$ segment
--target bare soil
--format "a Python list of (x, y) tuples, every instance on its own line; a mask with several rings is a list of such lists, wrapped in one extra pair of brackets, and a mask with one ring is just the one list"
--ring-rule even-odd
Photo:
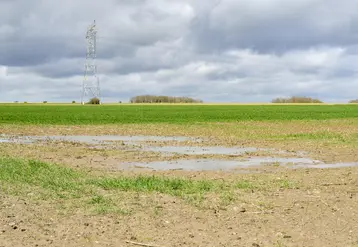
[(237, 202), (222, 207), (196, 207), (188, 204), (176, 198), (157, 194), (136, 196), (132, 194), (125, 195), (127, 206), (131, 206), (133, 214), (128, 215), (95, 215), (79, 209), (70, 211), (57, 209), (59, 205), (69, 203), (65, 202), (44, 201), (39, 204), (27, 199), (1, 194), (0, 215), (0, 246), (134, 246), (125, 242), (128, 240), (161, 246), (358, 246), (358, 197), (357, 182), (358, 174), (357, 169), (341, 169), (333, 175), (331, 171), (295, 171), (285, 175), (303, 181), (299, 189), (270, 191), (265, 192), (259, 191), (245, 192), (240, 194)]
[[(75, 199), (71, 200), (35, 199), (30, 194), (26, 196), (8, 193), (0, 189), (0, 246), (133, 246), (137, 243), (159, 246), (335, 246), (358, 247), (358, 168), (314, 169), (290, 169), (273, 166), (264, 166), (249, 170), (247, 174), (213, 171), (206, 172), (168, 171), (151, 171), (140, 169), (133, 171), (121, 171), (117, 169), (119, 162), (167, 160), (182, 158), (189, 159), (200, 157), (195, 155), (177, 155), (173, 157), (164, 157), (153, 152), (135, 152), (124, 149), (107, 150), (99, 149), (91, 149), (86, 145), (75, 143), (53, 143), (32, 145), (0, 144), (0, 152), (4, 155), (28, 158), (57, 163), (94, 174), (111, 176), (140, 174), (230, 181), (244, 180), (266, 182), (285, 179), (298, 185), (293, 188), (270, 187), (263, 189), (252, 189), (235, 191), (228, 199), (219, 201), (217, 195), (207, 195), (201, 204), (195, 205), (177, 197), (156, 193), (119, 192), (114, 196), (116, 204), (120, 205), (123, 211), (114, 213), (97, 213), (79, 206)], [(236, 145), (272, 148), (294, 152), (307, 151), (310, 158), (318, 158), (326, 162), (358, 161), (356, 144), (329, 140), (276, 140), (271, 138), (280, 132), (293, 133), (292, 128), (296, 128), (295, 133), (317, 132), (325, 129), (348, 136), (358, 134), (358, 127), (352, 127), (348, 130), (344, 129), (349, 123), (343, 123), (339, 126), (332, 121), (323, 126), (317, 126), (313, 123), (299, 126), (292, 123), (278, 126), (266, 123), (243, 124), (239, 127), (230, 125), (225, 128), (221, 128), (202, 126), (182, 129), (177, 126), (163, 128), (163, 126), (133, 126), (127, 127), (109, 126), (62, 126), (48, 127), (10, 126), (0, 127), (0, 132), (4, 134), (39, 135), (101, 135), (106, 134), (129, 135), (175, 135), (208, 137), (209, 141), (200, 145), (220, 145), (231, 146)], [(208, 154), (206, 158), (225, 158)], [(269, 133), (261, 129), (270, 129)], [(189, 143), (183, 145), (195, 145)]]

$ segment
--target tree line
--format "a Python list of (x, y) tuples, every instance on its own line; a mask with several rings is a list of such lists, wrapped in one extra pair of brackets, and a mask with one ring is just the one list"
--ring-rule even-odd
[(321, 100), (309, 97), (301, 96), (291, 96), (293, 97), (283, 98), (276, 98), (272, 100), (272, 103), (324, 103)]
[(138, 95), (140, 96), (135, 96), (130, 99), (130, 103), (203, 103), (203, 101), (201, 100), (195, 99), (188, 97), (179, 97), (167, 96), (145, 95)]

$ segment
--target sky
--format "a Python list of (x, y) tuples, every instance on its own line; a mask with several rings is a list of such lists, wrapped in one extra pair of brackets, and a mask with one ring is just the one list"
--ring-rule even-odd
[(31, 102), (63, 102), (80, 101), (86, 56), (86, 42), (85, 38), (87, 27), (96, 20), (97, 30), (97, 66), (101, 89), (102, 102), (128, 102), (131, 96), (147, 94), (191, 97), (208, 102), (269, 102), (275, 97), (306, 96), (320, 99), (326, 102), (345, 102), (358, 98), (358, 0), (155, 0), (60, 0), (0, 0), (0, 102), (26, 101)]

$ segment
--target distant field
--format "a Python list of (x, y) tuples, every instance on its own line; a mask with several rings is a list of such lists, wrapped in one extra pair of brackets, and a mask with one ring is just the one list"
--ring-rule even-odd
[(184, 123), (207, 122), (223, 122), (259, 120), (314, 120), (337, 119), (358, 118), (358, 105), (125, 105), (84, 105), (77, 105), (11, 104), (0, 104), (0, 123), (7, 124), (114, 124), (137, 123)]

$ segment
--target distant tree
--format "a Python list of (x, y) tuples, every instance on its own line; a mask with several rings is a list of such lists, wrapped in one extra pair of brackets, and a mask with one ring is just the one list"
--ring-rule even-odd
[(272, 103), (324, 103), (321, 100), (308, 97), (302, 96), (293, 96), (289, 98), (276, 98), (272, 100)]
[(88, 103), (89, 104), (100, 104), (100, 99), (99, 99), (95, 97), (93, 98), (91, 98)]
[(47, 101), (43, 101), (44, 104), (49, 103)]
[(358, 104), (358, 99), (354, 100), (349, 101), (349, 103), (354, 104)]
[(75, 104), (77, 102), (73, 100), (72, 103), (73, 104)]
[(130, 103), (203, 103), (203, 101), (187, 97), (179, 97), (165, 96), (159, 95), (161, 96), (149, 95), (138, 95), (140, 96), (135, 96), (130, 99)]

